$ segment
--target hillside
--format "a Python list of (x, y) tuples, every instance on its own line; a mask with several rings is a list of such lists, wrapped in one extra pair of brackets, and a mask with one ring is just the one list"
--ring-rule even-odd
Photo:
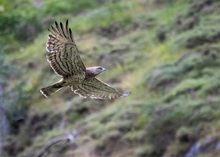
[[(50, 147), (42, 156), (57, 157), (174, 157), (220, 157), (220, 80), (220, 18), (220, 2), (216, 0), (164, 0), (121, 0), (117, 1), (105, 0), (84, 0), (80, 1), (70, 0), (65, 1), (53, 0), (44, 1), (32, 0), (15, 0), (15, 4), (11, 4), (6, 0), (0, 0), (0, 26), (1, 30), (0, 45), (0, 157), (27, 157), (40, 156), (43, 150), (52, 142), (57, 139), (64, 139), (63, 141)], [(68, 88), (63, 89), (46, 99), (39, 91), (43, 87), (53, 83), (60, 79), (49, 66), (45, 57), (45, 45), (48, 33), (47, 28), (55, 21), (63, 21), (69, 19), (76, 43), (81, 53), (81, 57), (86, 66), (100, 65), (108, 69), (97, 77), (116, 87), (131, 91), (131, 96), (112, 100), (106, 100), (84, 99), (76, 95)], [(72, 142), (72, 132), (77, 133)]]

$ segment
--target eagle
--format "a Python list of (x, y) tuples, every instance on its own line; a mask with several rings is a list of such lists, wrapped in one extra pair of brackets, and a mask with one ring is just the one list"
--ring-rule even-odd
[(105, 83), (95, 77), (107, 69), (101, 66), (86, 67), (80, 58), (79, 51), (75, 43), (72, 32), (68, 25), (68, 19), (65, 24), (56, 22), (50, 26), (48, 38), (46, 46), (46, 58), (54, 72), (62, 77), (62, 79), (56, 83), (43, 88), (39, 91), (46, 97), (48, 97), (59, 90), (64, 87), (70, 87), (73, 92), (85, 98), (102, 99), (113, 99), (124, 96), (127, 96), (131, 93), (126, 91), (116, 89)]

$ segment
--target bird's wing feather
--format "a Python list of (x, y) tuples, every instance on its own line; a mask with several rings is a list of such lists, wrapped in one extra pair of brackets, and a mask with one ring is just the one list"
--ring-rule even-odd
[(85, 75), (85, 71), (86, 69), (79, 55), (79, 52), (73, 38), (72, 32), (70, 28), (68, 26), (68, 19), (65, 26), (64, 27), (62, 23), (58, 24), (59, 23), (55, 22), (55, 26), (52, 25), (49, 30), (50, 32), (48, 39), (46, 48), (47, 52), (47, 59), (50, 64), (50, 65), (55, 72), (60, 75), (65, 77), (66, 76), (71, 76), (76, 74), (80, 74)]
[(89, 78), (85, 80), (80, 84), (76, 86), (72, 86), (72, 90), (77, 94), (78, 94), (83, 97), (87, 98), (88, 97), (96, 99), (113, 99), (117, 98), (121, 96), (128, 96), (129, 94), (128, 92), (124, 92), (119, 90), (117, 90), (114, 88), (113, 88), (107, 84), (95, 78)]

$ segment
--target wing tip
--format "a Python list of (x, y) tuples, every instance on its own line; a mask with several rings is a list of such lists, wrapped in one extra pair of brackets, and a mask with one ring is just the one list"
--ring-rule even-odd
[(129, 91), (124, 91), (121, 96), (124, 97), (126, 97), (130, 95), (132, 93)]
[(48, 97), (48, 96), (43, 90), (42, 88), (40, 91), (42, 95), (44, 95), (47, 99)]

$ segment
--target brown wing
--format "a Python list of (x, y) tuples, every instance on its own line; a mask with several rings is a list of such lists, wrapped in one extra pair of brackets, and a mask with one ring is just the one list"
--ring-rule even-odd
[(54, 71), (58, 74), (65, 77), (65, 76), (69, 76), (77, 74), (80, 74), (85, 75), (85, 71), (86, 69), (79, 55), (79, 52), (73, 38), (71, 29), (68, 26), (68, 19), (65, 26), (64, 27), (62, 23), (58, 24), (59, 23), (55, 22), (55, 26), (52, 25), (49, 30), (50, 32), (48, 39), (46, 48), (47, 52), (47, 59)]
[(128, 92), (124, 92), (111, 87), (107, 84), (95, 78), (89, 78), (81, 82), (83, 83), (76, 86), (73, 86), (71, 87), (73, 91), (77, 94), (78, 94), (83, 97), (88, 97), (98, 99), (113, 99), (117, 98), (121, 96), (128, 96), (129, 94)]

